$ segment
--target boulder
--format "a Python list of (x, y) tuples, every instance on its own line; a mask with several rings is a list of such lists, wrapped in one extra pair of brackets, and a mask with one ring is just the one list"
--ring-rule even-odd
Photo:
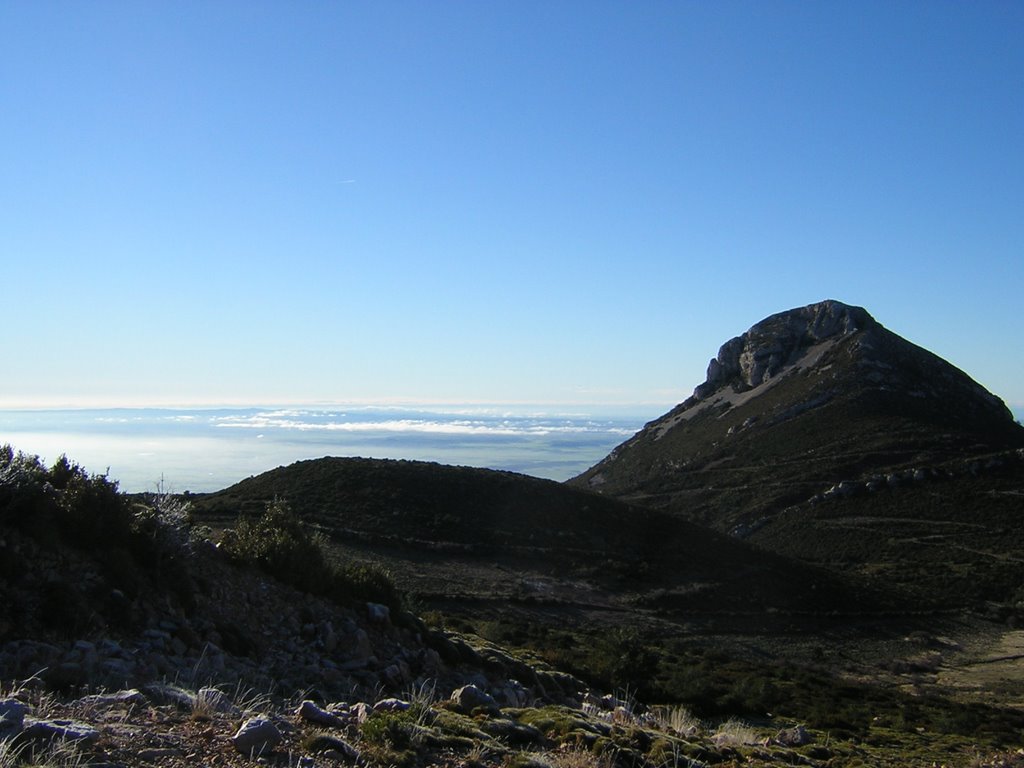
[(518, 707), (516, 708), (528, 706), (531, 698), (529, 691), (520, 683), (514, 679), (510, 679), (495, 692), (495, 700), (500, 702), (503, 706)]
[(366, 722), (372, 710), (365, 702), (358, 702), (351, 707), (350, 712), (350, 716), (356, 723), (360, 725)]
[(235, 747), (242, 755), (257, 757), (269, 752), (282, 742), (283, 738), (277, 727), (269, 719), (256, 717), (246, 720), (231, 740)]
[(144, 692), (157, 704), (172, 704), (185, 709), (192, 709), (195, 704), (195, 700), (192, 694), (180, 687), (168, 684), (157, 683), (143, 687)]
[(365, 661), (369, 659), (373, 656), (373, 646), (368, 634), (365, 630), (359, 628), (349, 636), (346, 651), (350, 662), (361, 661)]
[(148, 703), (146, 698), (138, 689), (129, 689), (113, 693), (89, 695), (78, 699), (77, 703), (83, 705), (100, 708), (106, 708), (121, 705), (138, 706), (142, 706)]
[(323, 755), (337, 762), (360, 764), (361, 759), (359, 751), (346, 741), (331, 734), (317, 734), (309, 741), (307, 747), (309, 751)]
[(776, 735), (774, 741), (781, 746), (790, 747), (798, 747), (813, 743), (814, 737), (805, 729), (803, 725), (794, 726), (796, 727), (780, 730)]
[(405, 711), (410, 708), (410, 703), (396, 698), (387, 698), (376, 702), (373, 706), (373, 710), (377, 712), (396, 712)]
[(2, 699), (0, 703), (0, 742), (18, 735), (22, 731), (24, 724), (24, 718), (28, 710), (27, 705), (16, 699)]
[(47, 720), (27, 718), (21, 734), (24, 738), (35, 741), (55, 741), (94, 743), (100, 736), (99, 730), (88, 724), (74, 720)]
[(327, 727), (338, 728), (344, 726), (344, 721), (336, 715), (321, 708), (312, 701), (308, 700), (304, 700), (297, 709), (296, 714), (301, 719), (314, 724)]
[(473, 685), (466, 685), (452, 692), (451, 699), (453, 707), (460, 712), (468, 714), (478, 709), (496, 712), (499, 708), (494, 698), (486, 692)]
[(373, 622), (386, 625), (390, 623), (390, 608), (386, 605), (375, 603), (367, 603), (367, 608), (369, 619)]

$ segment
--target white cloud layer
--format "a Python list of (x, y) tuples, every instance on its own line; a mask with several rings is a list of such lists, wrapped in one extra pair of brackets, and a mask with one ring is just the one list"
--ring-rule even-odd
[(635, 429), (588, 421), (574, 421), (528, 417), (494, 419), (436, 418), (392, 418), (388, 419), (346, 420), (347, 414), (322, 413), (294, 410), (275, 411), (215, 417), (212, 422), (217, 428), (266, 430), (275, 429), (307, 432), (311, 431), (353, 433), (417, 433), (447, 435), (506, 436), (545, 436), (559, 434), (571, 435), (598, 432), (628, 436), (634, 433)]

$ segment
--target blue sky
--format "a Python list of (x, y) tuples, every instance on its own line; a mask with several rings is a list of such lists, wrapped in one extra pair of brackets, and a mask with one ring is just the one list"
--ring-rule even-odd
[(771, 313), (831, 297), (864, 306), (888, 328), (952, 361), (1016, 408), (1024, 404), (1020, 315), (1024, 270), (1024, 8), (1020, 2), (288, 2), (10, 2), (0, 4), (0, 242), (5, 333), (0, 406), (344, 402), (635, 403), (655, 415), (690, 394), (720, 344)]

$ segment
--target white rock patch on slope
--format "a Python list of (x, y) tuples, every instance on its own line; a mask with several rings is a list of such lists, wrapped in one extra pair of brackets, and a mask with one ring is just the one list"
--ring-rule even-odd
[(796, 373), (817, 368), (824, 355), (838, 344), (838, 338), (833, 337), (808, 347), (793, 361), (777, 370), (755, 387), (737, 392), (733, 383), (727, 384), (707, 398), (699, 399), (696, 392), (690, 399), (692, 405), (655, 425), (654, 439), (659, 440), (669, 431), (684, 421), (688, 421), (705, 410), (727, 404), (733, 407), (742, 406), (768, 391), (785, 378)]

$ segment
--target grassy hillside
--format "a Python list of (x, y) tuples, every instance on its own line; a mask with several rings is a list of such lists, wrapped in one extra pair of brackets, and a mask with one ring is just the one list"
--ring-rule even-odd
[(286, 501), (304, 521), (316, 527), (336, 548), (373, 557), (383, 552), (409, 589), (424, 597), (482, 599), (516, 597), (538, 604), (576, 599), (611, 608), (661, 595), (664, 603), (674, 599), (679, 608), (708, 614), (773, 609), (829, 612), (843, 606), (862, 611), (872, 603), (821, 572), (763, 552), (660, 511), (639, 508), (556, 483), (511, 473), (408, 461), (326, 458), (280, 468), (213, 494), (193, 497), (196, 518), (220, 527), (259, 512), (274, 498)]

